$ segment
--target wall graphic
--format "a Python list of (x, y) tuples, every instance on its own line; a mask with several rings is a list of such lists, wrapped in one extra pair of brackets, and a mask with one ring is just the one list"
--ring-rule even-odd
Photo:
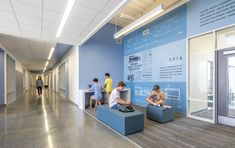
[(186, 90), (185, 66), (186, 52), (186, 4), (168, 14), (162, 17), (125, 37), (124, 44), (124, 79), (126, 83), (127, 81), (127, 86), (131, 88), (132, 94), (132, 103), (138, 105), (142, 106), (146, 106), (147, 104), (145, 100), (150, 93), (154, 84), (158, 83), (161, 87), (161, 89), (165, 92), (166, 98), (166, 103), (175, 107), (175, 111), (182, 113), (186, 113)]
[(185, 82), (186, 74), (186, 41), (187, 40), (184, 39), (180, 40), (173, 42), (160, 46), (153, 48), (153, 60), (154, 66), (152, 67), (153, 71), (153, 80), (157, 80), (159, 82)]
[(153, 51), (149, 50), (148, 51), (136, 53), (137, 54), (132, 54), (125, 57), (125, 62), (127, 63), (126, 68), (126, 72), (127, 76), (126, 77), (127, 81), (136, 81), (151, 82), (152, 80), (152, 52)]
[(188, 12), (187, 13), (187, 24), (188, 36), (192, 36), (195, 35), (222, 27), (233, 24), (235, 23), (235, 0), (192, 0), (187, 3)]
[(179, 9), (177, 9), (151, 23), (150, 23), (134, 32), (126, 36), (124, 40), (124, 44), (125, 52), (124, 50), (125, 55), (129, 55), (136, 52), (145, 50), (158, 46), (171, 42), (185, 38), (186, 34), (186, 4)]
[(156, 83), (158, 83), (161, 87), (161, 88), (165, 93), (166, 101), (165, 99), (166, 104), (173, 106), (176, 112), (182, 113), (186, 113), (186, 83), (184, 82), (125, 82), (127, 83), (127, 87), (131, 88), (132, 91), (131, 96), (133, 105), (134, 104), (141, 106), (146, 106), (147, 104), (147, 102), (145, 100), (147, 96), (151, 93), (153, 85)]
[(124, 79), (127, 83), (128, 87), (130, 87), (132, 91), (132, 103), (143, 106), (147, 106), (145, 99), (149, 94), (154, 84), (159, 83), (166, 96), (166, 100), (167, 104), (174, 106), (176, 111), (182, 113), (186, 114), (186, 48), (187, 44), (186, 37), (193, 36), (226, 26), (235, 24), (235, 0), (190, 0), (188, 3), (178, 8), (128, 35), (124, 39)]

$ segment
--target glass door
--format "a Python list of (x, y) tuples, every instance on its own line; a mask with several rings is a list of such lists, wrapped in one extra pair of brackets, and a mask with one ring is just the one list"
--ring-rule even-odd
[(213, 33), (209, 33), (207, 34), (206, 34), (189, 39), (189, 47), (189, 62), (188, 69), (189, 67), (188, 80), (188, 116), (193, 118), (214, 123), (214, 111), (215, 113), (214, 106), (214, 41), (214, 37)]
[(217, 93), (218, 99), (218, 122), (222, 124), (230, 125), (231, 126), (235, 126), (235, 49), (231, 49), (229, 50), (222, 50), (217, 52), (217, 71), (218, 75), (217, 77), (218, 95)]

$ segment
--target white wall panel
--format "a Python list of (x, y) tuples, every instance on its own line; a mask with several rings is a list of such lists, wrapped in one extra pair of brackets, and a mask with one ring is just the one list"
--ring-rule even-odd
[[(56, 75), (56, 92), (60, 92), (59, 91), (58, 87), (59, 89), (58, 69), (59, 65), (67, 61), (68, 61), (69, 77), (69, 92), (68, 99), (75, 103), (75, 104), (79, 104), (78, 93), (78, 88), (79, 83), (78, 79), (79, 77), (78, 69), (79, 71), (78, 62), (79, 62), (78, 57), (78, 47), (76, 46), (74, 46), (63, 58), (59, 63), (58, 66), (53, 69), (53, 75)], [(53, 79), (53, 87), (55, 83)], [(55, 90), (54, 86), (53, 89), (54, 90)]]

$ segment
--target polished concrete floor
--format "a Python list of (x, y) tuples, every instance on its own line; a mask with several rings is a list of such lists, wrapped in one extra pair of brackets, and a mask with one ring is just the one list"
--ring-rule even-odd
[(0, 107), (0, 148), (89, 148), (95, 147), (104, 148), (106, 147), (111, 148), (115, 147), (122, 148), (130, 148), (139, 146), (131, 142), (127, 139), (119, 135), (112, 130), (100, 123), (89, 115), (82, 111), (78, 109), (78, 107), (70, 102), (64, 99), (57, 94), (50, 92), (47, 90), (41, 97), (36, 95), (36, 91), (31, 91), (26, 93), (22, 96), (17, 98), (18, 99), (7, 107)]

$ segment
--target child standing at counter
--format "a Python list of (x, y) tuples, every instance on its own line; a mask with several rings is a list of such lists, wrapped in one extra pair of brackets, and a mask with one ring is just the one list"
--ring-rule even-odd
[(105, 78), (106, 76), (104, 88), (105, 90), (106, 99), (106, 103), (110, 103), (109, 102), (110, 95), (112, 91), (112, 80), (109, 73), (105, 73)]
[(98, 79), (96, 78), (93, 79), (93, 84), (89, 90), (90, 91), (94, 91), (94, 96), (93, 94), (90, 98), (90, 107), (92, 107), (92, 101), (95, 100), (95, 106), (94, 111), (96, 111), (98, 105), (101, 105), (102, 93), (101, 95), (102, 87), (99, 83), (98, 85)]

